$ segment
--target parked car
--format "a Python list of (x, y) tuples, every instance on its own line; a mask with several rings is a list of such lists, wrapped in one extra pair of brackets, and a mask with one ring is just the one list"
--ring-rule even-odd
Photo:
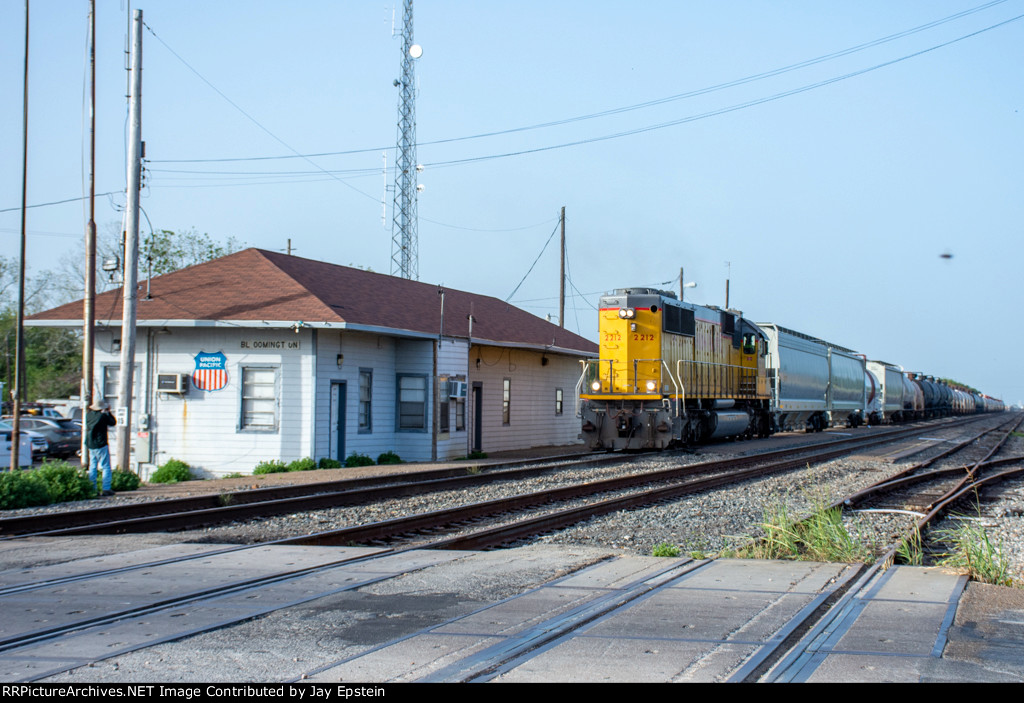
[[(39, 457), (46, 456), (49, 450), (49, 444), (45, 436), (37, 431), (28, 429), (24, 425), (24, 417), (21, 421), (20, 433), (25, 437), (28, 437), (31, 448), (31, 452), (33, 459)], [(13, 433), (13, 426), (8, 419), (0, 420), (0, 433)]]
[[(9, 468), (11, 463), (12, 437), (13, 428), (6, 422), (0, 420), (0, 470), (5, 470)], [(19, 445), (19, 463), (22, 468), (30, 468), (33, 461), (33, 453), (31, 445), (31, 439), (22, 432)]]
[(78, 454), (81, 449), (81, 427), (69, 419), (56, 419), (48, 417), (32, 416), (20, 419), (22, 428), (43, 434), (48, 443), (47, 456), (65, 459)]

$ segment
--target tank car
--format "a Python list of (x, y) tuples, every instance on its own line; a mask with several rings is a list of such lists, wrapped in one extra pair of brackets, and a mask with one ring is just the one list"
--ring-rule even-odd
[(599, 359), (583, 361), (584, 369), (577, 387), (584, 442), (592, 449), (661, 449), (676, 444), (702, 441), (710, 438), (766, 436), (772, 431), (769, 413), (770, 392), (765, 364), (765, 335), (758, 326), (743, 318), (741, 312), (679, 301), (674, 293), (647, 288), (625, 288), (602, 297), (599, 306)]

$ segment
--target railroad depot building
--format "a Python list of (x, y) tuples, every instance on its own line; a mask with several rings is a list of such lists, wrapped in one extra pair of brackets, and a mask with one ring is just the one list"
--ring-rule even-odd
[[(596, 344), (495, 298), (259, 249), (247, 250), (159, 277), (140, 285), (132, 415), (133, 465), (144, 477), (171, 458), (183, 460), (207, 476), (250, 472), (260, 461), (332, 458), (342, 460), (355, 452), (373, 457), (391, 450), (407, 461), (454, 459), (475, 451), (490, 452), (579, 442), (580, 424), (574, 413), (582, 359), (597, 357)], [(95, 392), (116, 408), (121, 338), (122, 290), (96, 296)], [(29, 325), (82, 328), (81, 300), (30, 317)]]

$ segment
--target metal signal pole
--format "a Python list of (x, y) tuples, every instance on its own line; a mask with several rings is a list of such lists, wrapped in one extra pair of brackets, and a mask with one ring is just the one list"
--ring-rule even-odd
[(142, 153), (141, 126), (142, 52), (142, 10), (134, 11), (131, 75), (131, 88), (129, 106), (130, 121), (129, 128), (127, 193), (127, 216), (125, 238), (125, 250), (121, 355), (119, 372), (117, 437), (118, 467), (126, 472), (130, 467), (130, 445), (136, 327), (136, 315), (138, 292), (138, 243)]

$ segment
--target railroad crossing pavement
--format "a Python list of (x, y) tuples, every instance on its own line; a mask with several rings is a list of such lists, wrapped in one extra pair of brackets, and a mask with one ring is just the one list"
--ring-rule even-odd
[[(310, 572), (300, 578), (193, 603), (182, 602), (138, 619), (103, 623), (60, 640), (2, 652), (4, 681), (29, 680), (75, 663), (78, 667), (40, 680), (54, 682), (310, 681), (314, 682), (453, 681), (717, 681), (760, 680), (800, 682), (915, 681), (1024, 682), (1024, 592), (965, 584), (961, 577), (932, 568), (900, 567), (870, 575), (857, 566), (803, 562), (700, 561), (619, 555), (593, 548), (533, 546), (492, 552), (414, 552), (375, 559), (373, 549), (308, 547), (261, 548), (248, 556), (218, 557), (252, 578), (257, 572), (358, 557), (357, 561)], [(99, 612), (113, 600), (138, 605), (149, 593), (173, 602), (175, 593), (198, 592), (231, 574), (208, 559), (182, 563), (176, 582), (172, 571), (156, 579), (154, 568), (125, 571), (90, 588), (65, 584), (65, 596), (77, 587), (77, 602), (58, 608), (44, 597), (33, 602), (28, 591), (2, 596), (0, 608), (26, 622), (41, 617), (55, 623), (69, 609)], [(11, 585), (95, 569), (97, 555), (122, 550), (126, 557), (105, 556), (104, 563), (141, 563), (176, 552), (150, 535), (127, 538), (66, 538), (35, 549), (47, 563), (26, 574), (26, 547), (15, 558), (0, 544), (0, 584)], [(130, 637), (142, 637), (148, 645), (137, 650)], [(63, 559), (60, 549), (83, 558)]]

